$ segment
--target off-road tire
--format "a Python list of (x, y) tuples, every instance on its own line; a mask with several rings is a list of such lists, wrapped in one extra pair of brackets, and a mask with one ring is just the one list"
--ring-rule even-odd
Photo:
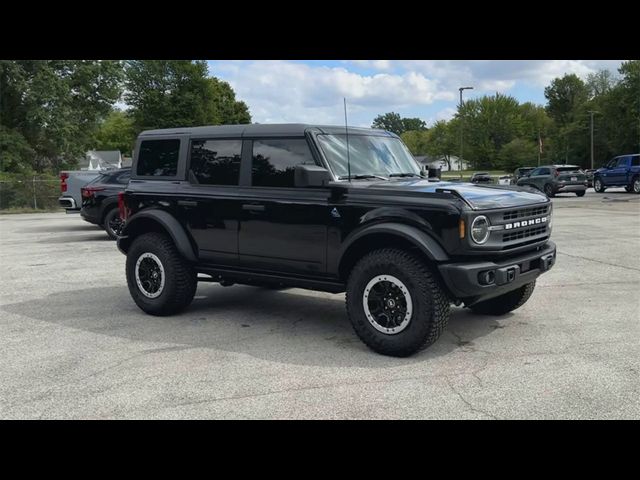
[(554, 189), (553, 191), (553, 186), (550, 184), (545, 184), (543, 190), (547, 197), (552, 198), (555, 196)]
[[(171, 239), (162, 233), (152, 232), (141, 235), (134, 239), (127, 253), (126, 268), (127, 283), (131, 295), (138, 307), (148, 314), (159, 316), (165, 316), (177, 313), (185, 308), (192, 302), (197, 286), (197, 273), (189, 263), (180, 255)], [(150, 253), (154, 255), (160, 260), (165, 273), (164, 286), (160, 295), (155, 298), (148, 298), (141, 291), (136, 282), (135, 271), (137, 259), (144, 253)]]
[[(357, 335), (369, 348), (381, 354), (399, 357), (406, 357), (434, 343), (445, 329), (449, 318), (450, 302), (438, 279), (426, 263), (415, 255), (403, 250), (390, 248), (372, 251), (358, 261), (351, 271), (347, 282), (346, 305), (348, 316)], [(393, 275), (405, 284), (411, 296), (412, 312), (409, 322), (404, 330), (390, 335), (376, 330), (367, 318), (363, 304), (363, 297), (366, 286), (376, 275)]]
[(497, 316), (504, 315), (520, 307), (526, 303), (531, 296), (534, 290), (536, 281), (534, 281), (519, 288), (497, 297), (472, 305), (470, 308), (474, 313), (486, 315), (493, 315)]
[(103, 227), (110, 239), (115, 240), (117, 239), (118, 233), (110, 227), (110, 222), (116, 218), (114, 217), (119, 217), (119, 212), (118, 208), (111, 208), (106, 214), (103, 221)]
[(597, 178), (595, 178), (593, 182), (595, 192), (600, 193), (604, 193), (606, 189), (601, 179)]
[(576, 194), (578, 197), (583, 197), (585, 195), (586, 191), (582, 190), (584, 191), (577, 191)]

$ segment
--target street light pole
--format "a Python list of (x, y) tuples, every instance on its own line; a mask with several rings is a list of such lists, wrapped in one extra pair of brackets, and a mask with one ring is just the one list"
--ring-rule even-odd
[(463, 90), (473, 89), (475, 87), (460, 87), (459, 89), (460, 101), (459, 105), (460, 117), (460, 148), (459, 167), (460, 177), (462, 180), (462, 174), (463, 148), (463, 138), (464, 122), (462, 114), (462, 110), (463, 102), (462, 96)]

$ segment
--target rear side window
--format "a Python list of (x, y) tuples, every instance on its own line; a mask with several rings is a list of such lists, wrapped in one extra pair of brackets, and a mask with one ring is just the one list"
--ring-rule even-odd
[(107, 179), (105, 183), (114, 184), (127, 184), (129, 180), (131, 175), (129, 171), (125, 172), (124, 172), (113, 174), (107, 177)]
[(191, 144), (189, 179), (193, 183), (211, 185), (238, 185), (241, 159), (242, 140), (194, 140)]
[(626, 167), (628, 164), (628, 158), (630, 157), (622, 157), (618, 160), (617, 165), (617, 167)]
[(139, 152), (137, 167), (137, 175), (142, 176), (176, 176), (179, 154), (180, 140), (175, 139), (169, 140), (150, 140), (142, 141)]
[(296, 165), (303, 164), (315, 165), (316, 163), (305, 139), (264, 139), (253, 141), (252, 182), (252, 186), (279, 187), (294, 187), (294, 170)]

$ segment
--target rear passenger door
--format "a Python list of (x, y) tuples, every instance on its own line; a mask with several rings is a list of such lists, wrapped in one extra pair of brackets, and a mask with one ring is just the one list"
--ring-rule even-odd
[(247, 267), (277, 272), (292, 273), (321, 274), (326, 271), (326, 236), (330, 216), (328, 204), (329, 188), (295, 188), (294, 183), (294, 167), (299, 164), (320, 164), (313, 154), (306, 139), (302, 138), (255, 138), (249, 141), (252, 150), (251, 159), (250, 184), (241, 206), (241, 215), (239, 235), (239, 250), (240, 264)]
[(186, 219), (188, 228), (197, 246), (199, 257), (204, 263), (232, 266), (238, 264), (238, 232), (241, 200), (238, 186), (242, 151), (242, 140), (238, 138), (233, 139), (215, 138), (190, 139), (187, 172), (187, 181), (181, 189), (181, 195), (176, 206), (181, 210), (181, 217)]
[(629, 169), (630, 159), (629, 155), (618, 159), (616, 163), (611, 170), (609, 170), (607, 178), (607, 183), (613, 185), (622, 185), (627, 183), (627, 174)]

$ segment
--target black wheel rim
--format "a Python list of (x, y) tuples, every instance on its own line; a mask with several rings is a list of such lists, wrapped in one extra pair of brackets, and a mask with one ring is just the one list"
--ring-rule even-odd
[(407, 327), (412, 315), (412, 301), (411, 296), (406, 286), (398, 278), (388, 275), (379, 275), (371, 280), (365, 288), (363, 295), (363, 305), (366, 317), (374, 328), (379, 331), (386, 334), (397, 334)]
[(120, 236), (122, 229), (123, 225), (122, 221), (118, 215), (116, 215), (108, 221), (108, 227), (112, 233), (116, 236)]
[(135, 270), (135, 276), (138, 287), (143, 294), (149, 298), (156, 298), (161, 294), (164, 288), (165, 280), (165, 273), (162, 264), (156, 255), (148, 252), (141, 254), (136, 263)]

